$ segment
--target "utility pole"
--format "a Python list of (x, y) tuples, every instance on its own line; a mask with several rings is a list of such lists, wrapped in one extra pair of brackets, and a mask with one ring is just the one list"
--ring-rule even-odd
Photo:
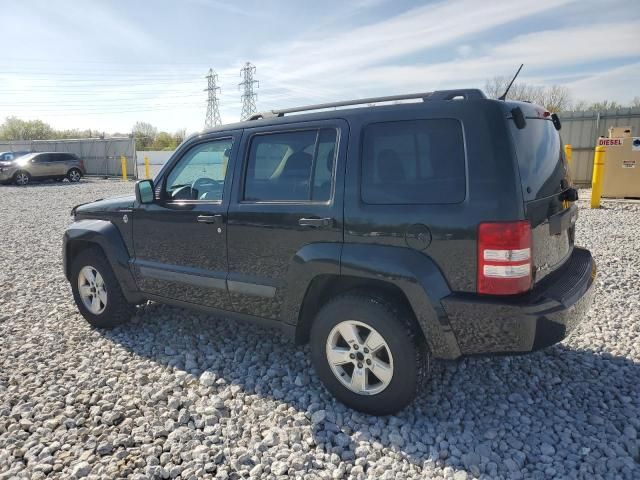
[(208, 92), (207, 106), (207, 110), (205, 122), (205, 128), (208, 128), (222, 124), (219, 111), (219, 103), (217, 93), (220, 92), (220, 87), (217, 86), (218, 76), (211, 68), (206, 77), (208, 81), (208, 87), (204, 91)]
[(249, 62), (246, 62), (243, 68), (241, 69), (240, 74), (243, 80), (239, 85), (239, 87), (243, 87), (243, 93), (241, 97), (242, 101), (242, 105), (241, 120), (245, 120), (257, 111), (256, 104), (257, 94), (253, 92), (254, 84), (259, 88), (259, 81), (254, 79), (256, 67)]

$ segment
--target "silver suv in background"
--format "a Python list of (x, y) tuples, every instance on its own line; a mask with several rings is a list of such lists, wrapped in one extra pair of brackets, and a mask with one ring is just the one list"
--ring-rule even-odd
[(66, 178), (71, 182), (78, 182), (85, 173), (83, 160), (74, 154), (58, 152), (38, 152), (25, 155), (8, 162), (0, 162), (0, 182), (5, 183), (14, 183), (18, 185), (26, 185), (33, 180), (53, 179), (60, 182)]

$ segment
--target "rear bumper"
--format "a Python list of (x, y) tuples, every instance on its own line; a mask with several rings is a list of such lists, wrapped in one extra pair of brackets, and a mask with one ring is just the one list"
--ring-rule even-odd
[(453, 294), (441, 300), (461, 351), (463, 355), (490, 353), (522, 353), (534, 351), (557, 343), (564, 339), (584, 317), (592, 302), (596, 272), (595, 262), (588, 250), (574, 247), (571, 257), (560, 269), (550, 274), (537, 284), (532, 291), (524, 295), (510, 298), (485, 297), (471, 294)]

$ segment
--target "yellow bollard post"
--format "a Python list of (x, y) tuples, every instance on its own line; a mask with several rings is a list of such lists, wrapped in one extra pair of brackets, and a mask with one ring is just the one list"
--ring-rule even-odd
[(128, 181), (127, 174), (126, 159), (125, 155), (120, 157), (121, 161), (121, 165), (122, 175), (123, 181)]
[(572, 145), (567, 143), (564, 147), (565, 151), (565, 157), (567, 161), (569, 171), (571, 170), (572, 164)]
[(604, 146), (596, 146), (595, 150), (593, 170), (592, 181), (591, 208), (600, 208), (600, 203), (602, 191), (602, 186), (605, 164), (605, 153), (606, 151)]
[(145, 170), (145, 177), (146, 179), (150, 179), (151, 178), (150, 173), (150, 168), (149, 159), (146, 155), (144, 158)]

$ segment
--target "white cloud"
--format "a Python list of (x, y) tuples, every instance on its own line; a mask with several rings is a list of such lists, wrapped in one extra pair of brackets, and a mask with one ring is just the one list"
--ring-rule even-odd
[[(560, 75), (570, 69), (569, 85), (585, 85), (573, 93), (575, 98), (592, 97), (584, 92), (590, 83), (575, 84), (575, 80), (591, 75), (575, 71), (585, 64), (615, 60), (632, 61), (640, 57), (640, 44), (635, 21), (623, 20), (615, 24), (606, 23), (548, 30), (517, 36), (490, 47), (485, 46), (483, 55), (461, 56), (469, 51), (466, 44), (451, 50), (451, 60), (434, 63), (415, 63), (408, 65), (392, 65), (396, 57), (414, 51), (415, 45), (397, 45), (381, 50), (372, 49), (369, 55), (359, 51), (360, 46), (351, 46), (328, 53), (325, 47), (307, 42), (303, 48), (311, 52), (304, 68), (296, 68), (298, 46), (285, 57), (264, 60), (274, 69), (266, 71), (269, 81), (286, 87), (291, 86), (291, 103), (305, 97), (311, 101), (389, 93), (463, 87), (483, 87), (487, 80), (497, 75), (512, 75), (520, 63), (525, 64), (521, 80), (539, 84), (555, 83)], [(437, 46), (438, 42), (449, 43), (469, 35), (469, 30), (449, 32), (449, 25), (443, 25), (445, 31), (436, 30), (433, 37), (423, 39), (421, 45)], [(606, 97), (626, 101), (625, 86), (629, 91), (634, 83), (627, 75), (628, 84), (622, 77), (618, 85), (612, 85)], [(401, 34), (407, 26), (395, 19), (389, 21), (395, 26), (390, 31), (388, 24), (379, 28), (380, 38), (385, 30), (390, 37)], [(359, 42), (363, 49), (367, 41)], [(485, 29), (494, 24), (486, 23)], [(475, 22), (476, 28), (482, 22)], [(477, 12), (469, 12), (472, 17)], [(260, 71), (265, 76), (265, 68)], [(316, 63), (322, 67), (315, 68)]]
[(437, 47), (546, 10), (557, 7), (569, 0), (552, 1), (520, 2), (501, 0), (481, 4), (474, 0), (460, 0), (451, 2), (443, 2), (415, 8), (395, 17), (376, 23), (333, 35), (329, 34), (319, 38), (294, 42), (287, 46), (279, 44), (265, 50), (266, 56), (260, 61), (261, 71), (277, 81), (295, 80), (303, 77), (341, 74), (344, 69), (353, 70)]
[(591, 75), (583, 79), (572, 82), (566, 85), (573, 93), (575, 98), (593, 102), (605, 100), (615, 100), (623, 104), (627, 103), (635, 97), (640, 95), (640, 86), (638, 82), (640, 78), (640, 62), (638, 62)]

